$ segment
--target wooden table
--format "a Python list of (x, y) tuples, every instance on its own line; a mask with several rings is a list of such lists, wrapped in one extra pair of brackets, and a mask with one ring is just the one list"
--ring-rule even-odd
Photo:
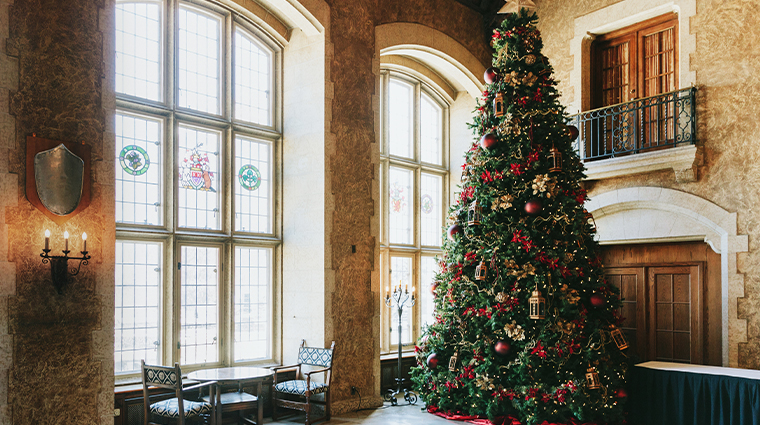
[[(271, 370), (263, 368), (244, 366), (230, 367), (198, 370), (188, 374), (188, 379), (199, 381), (217, 381), (220, 388), (229, 385), (238, 385), (240, 393), (244, 384), (257, 384), (257, 394), (256, 398), (257, 406), (257, 419), (256, 424), (259, 425), (263, 424), (262, 384), (265, 379), (273, 375)], [(219, 419), (221, 419), (221, 412), (223, 411), (224, 403), (220, 409)], [(244, 420), (251, 422), (249, 419)], [(233, 411), (237, 409), (229, 409)]]

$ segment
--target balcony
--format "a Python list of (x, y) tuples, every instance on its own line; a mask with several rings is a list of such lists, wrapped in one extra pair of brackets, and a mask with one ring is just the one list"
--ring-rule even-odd
[(679, 182), (695, 181), (698, 162), (696, 124), (695, 86), (658, 95), (584, 112), (571, 116), (568, 123), (580, 129), (576, 148), (587, 169), (587, 179), (594, 180), (665, 169), (673, 169)]

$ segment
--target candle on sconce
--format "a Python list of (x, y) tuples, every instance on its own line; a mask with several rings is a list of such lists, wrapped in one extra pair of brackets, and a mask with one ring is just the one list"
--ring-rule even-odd
[(45, 250), (49, 250), (49, 239), (51, 234), (49, 230), (50, 229), (46, 229), (45, 234)]
[(87, 252), (87, 236), (86, 232), (83, 232), (82, 236), (83, 242), (83, 252)]
[(69, 235), (68, 231), (65, 231), (64, 233), (65, 247), (64, 251), (68, 251), (69, 250), (68, 246), (69, 242)]

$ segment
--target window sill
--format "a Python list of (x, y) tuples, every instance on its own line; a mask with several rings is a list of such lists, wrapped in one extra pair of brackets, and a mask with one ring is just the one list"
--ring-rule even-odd
[[(381, 362), (391, 360), (397, 360), (398, 358), (398, 352), (393, 352), (391, 353), (381, 354), (380, 358)], [(413, 349), (409, 350), (402, 351), (402, 358), (406, 359), (407, 358), (411, 358), (415, 357), (415, 353)]]
[(585, 162), (586, 172), (586, 180), (599, 180), (655, 171), (669, 169), (674, 171), (676, 180), (680, 183), (697, 181), (696, 165), (699, 165), (698, 148), (694, 145), (664, 149), (659, 151), (636, 154), (623, 157)]

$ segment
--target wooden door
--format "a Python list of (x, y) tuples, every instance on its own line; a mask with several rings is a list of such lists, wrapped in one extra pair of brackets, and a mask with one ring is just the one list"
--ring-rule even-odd
[(629, 344), (629, 352), (636, 353), (640, 359), (647, 358), (646, 310), (645, 271), (644, 267), (619, 267), (617, 268), (606, 268), (605, 273), (609, 283), (618, 288), (623, 302), (618, 314), (625, 319), (620, 328)]
[(602, 247), (602, 258), (608, 282), (619, 289), (624, 300), (620, 313), (625, 319), (621, 327), (631, 347), (628, 351), (629, 356), (634, 354), (643, 361), (652, 360), (683, 362), (720, 366), (722, 362), (721, 265), (720, 257), (704, 242), (685, 242), (683, 243), (614, 245)]
[(654, 267), (648, 268), (647, 288), (649, 292), (649, 327), (648, 338), (649, 360), (702, 364), (702, 295), (700, 265), (689, 266)]

